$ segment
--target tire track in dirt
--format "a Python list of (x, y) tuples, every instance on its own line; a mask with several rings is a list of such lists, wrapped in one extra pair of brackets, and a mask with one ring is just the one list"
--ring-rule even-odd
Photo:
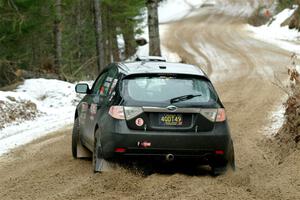
[[(214, 178), (210, 176), (207, 168), (202, 168), (196, 172), (190, 167), (165, 167), (148, 176), (141, 175), (140, 170), (119, 168), (100, 174), (93, 174), (91, 160), (74, 160), (71, 155), (71, 129), (67, 128), (15, 150), (11, 154), (0, 158), (0, 194), (1, 200), (16, 199), (135, 199), (203, 199), (207, 200), (224, 199), (241, 200), (254, 199), (269, 199), (275, 200), (300, 198), (300, 151), (290, 155), (280, 164), (275, 149), (267, 143), (260, 130), (270, 123), (268, 117), (269, 113), (282, 97), (284, 93), (272, 84), (272, 73), (282, 73), (289, 60), (289, 53), (269, 44), (254, 39), (243, 28), (243, 16), (231, 16), (223, 13), (218, 8), (203, 8), (198, 16), (170, 24), (168, 37), (163, 39), (164, 45), (172, 51), (176, 52), (187, 62), (200, 66), (211, 65), (211, 76), (222, 99), (225, 103), (235, 145), (237, 166), (236, 173), (229, 172), (223, 176)], [(257, 5), (257, 1), (220, 1), (219, 3), (235, 6), (236, 4)], [(280, 80), (285, 80), (286, 76), (280, 75)]]

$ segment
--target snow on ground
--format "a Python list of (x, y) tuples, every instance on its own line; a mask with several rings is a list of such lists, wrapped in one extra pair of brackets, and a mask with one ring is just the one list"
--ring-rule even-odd
[(199, 8), (205, 3), (207, 4), (213, 1), (203, 0), (167, 0), (160, 3), (158, 11), (159, 13), (159, 21), (160, 23), (164, 23), (179, 20), (185, 17), (190, 16), (195, 9)]
[(281, 102), (286, 102), (287, 97), (283, 97), (282, 99), (278, 105), (276, 105), (274, 110), (270, 113), (268, 117), (270, 120), (270, 124), (268, 124), (261, 130), (262, 134), (266, 136), (267, 137), (274, 137), (278, 132), (284, 123), (285, 119), (285, 108), (283, 104)]
[(265, 25), (259, 27), (255, 27), (250, 25), (246, 25), (246, 29), (253, 33), (255, 38), (275, 45), (286, 50), (300, 54), (300, 32), (299, 32), (295, 29), (290, 29), (286, 26), (282, 27), (281, 24), (287, 19), (293, 15), (297, 8), (295, 5), (293, 9), (286, 9), (281, 12), (275, 16), (273, 18), (270, 22)]
[(32, 120), (16, 123), (6, 124), (4, 129), (0, 129), (0, 155), (19, 145), (25, 144), (35, 139), (57, 130), (72, 123), (75, 110), (75, 105), (79, 102), (80, 98), (75, 92), (75, 85), (67, 82), (57, 80), (35, 79), (25, 80), (23, 85), (19, 86), (15, 91), (7, 92), (0, 91), (0, 100), (7, 102), (11, 101), (7, 97), (11, 98), (12, 97), (19, 101), (29, 101), (35, 103), (37, 109), (41, 114)]

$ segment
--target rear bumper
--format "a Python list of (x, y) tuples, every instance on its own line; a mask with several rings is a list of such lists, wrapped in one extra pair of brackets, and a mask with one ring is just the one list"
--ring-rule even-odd
[[(183, 132), (153, 131), (137, 131), (128, 129), (125, 122), (119, 121), (113, 129), (107, 129), (103, 126), (101, 137), (102, 149), (104, 158), (123, 157), (130, 157), (134, 158), (149, 157), (165, 158), (166, 154), (173, 154), (177, 158), (187, 158), (204, 160), (209, 159), (228, 160), (231, 153), (231, 146), (232, 144), (228, 126), (226, 122), (217, 124), (212, 132)], [(142, 142), (147, 142), (152, 145), (145, 147), (138, 146)], [(216, 155), (215, 150), (221, 150), (225, 153), (221, 155)], [(125, 152), (114, 152), (118, 148), (125, 149)]]

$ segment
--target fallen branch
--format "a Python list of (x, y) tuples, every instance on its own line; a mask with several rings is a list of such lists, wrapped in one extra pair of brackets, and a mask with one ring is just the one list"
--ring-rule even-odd
[(94, 62), (95, 62), (97, 57), (95, 56), (89, 59), (76, 70), (72, 75), (73, 77), (77, 75), (82, 69)]

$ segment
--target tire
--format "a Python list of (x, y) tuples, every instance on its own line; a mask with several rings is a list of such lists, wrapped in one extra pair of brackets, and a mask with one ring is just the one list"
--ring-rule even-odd
[(100, 134), (101, 134), (99, 129), (98, 129), (95, 134), (94, 141), (93, 159), (93, 169), (94, 173), (98, 173), (103, 171), (104, 165), (104, 160), (102, 154), (101, 142), (100, 142), (99, 138)]
[(80, 142), (80, 138), (79, 133), (80, 135), (79, 126), (79, 120), (77, 117), (74, 122), (72, 134), (72, 152), (73, 158), (77, 159), (78, 158), (77, 155), (77, 150), (78, 142)]
[(216, 176), (214, 177), (219, 176), (225, 174), (225, 173), (227, 170), (227, 166), (220, 166), (216, 167), (212, 167), (212, 176)]
[[(212, 174), (213, 176), (217, 176), (225, 174), (225, 173), (227, 170), (228, 163), (234, 172), (236, 168), (235, 163), (235, 156), (233, 142), (231, 142), (231, 152), (230, 156), (227, 163), (226, 161), (225, 163), (227, 164), (218, 164), (218, 161), (214, 161), (211, 165), (212, 170)], [(224, 163), (224, 162), (220, 162), (223, 163)]]
[(222, 159), (221, 160), (219, 159), (213, 158), (211, 161), (210, 165), (211, 167), (211, 175), (216, 177), (217, 176), (225, 174), (227, 170), (228, 164), (229, 161)]

